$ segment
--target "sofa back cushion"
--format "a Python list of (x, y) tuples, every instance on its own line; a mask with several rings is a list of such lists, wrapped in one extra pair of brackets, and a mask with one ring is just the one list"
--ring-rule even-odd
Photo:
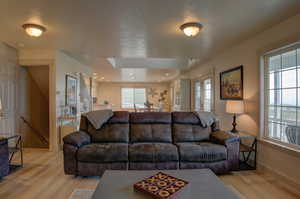
[(172, 126), (174, 142), (196, 142), (209, 140), (211, 129), (210, 127), (206, 128), (204, 128), (200, 125), (200, 121), (198, 117), (192, 112), (173, 112), (172, 115), (173, 126)]
[(95, 129), (91, 123), (83, 116), (82, 115), (80, 129), (88, 133), (91, 137), (92, 142), (96, 142), (100, 143), (105, 142), (111, 142), (128, 143), (129, 141), (129, 113), (126, 111), (116, 111), (113, 116), (109, 119), (107, 123), (103, 125), (100, 129)]
[(130, 116), (130, 141), (133, 142), (163, 142), (170, 143), (172, 142), (171, 121), (171, 113), (157, 112), (146, 112), (144, 113), (131, 113)]

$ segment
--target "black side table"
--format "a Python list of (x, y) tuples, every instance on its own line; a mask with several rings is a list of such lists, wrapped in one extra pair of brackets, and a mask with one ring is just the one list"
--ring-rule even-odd
[[(242, 157), (241, 156), (240, 163), (240, 170), (255, 170), (256, 168), (257, 162), (256, 164), (257, 158), (257, 136), (249, 134), (250, 133), (240, 131), (237, 133), (233, 133), (229, 131), (226, 132), (230, 132), (232, 135), (237, 136), (240, 138), (240, 153)], [(253, 153), (254, 157), (254, 159), (253, 162), (250, 158)], [(251, 142), (243, 143), (247, 140)]]
[[(9, 161), (10, 173), (14, 172), (17, 169), (23, 167), (23, 150), (22, 135), (20, 134), (17, 134), (13, 135), (2, 135), (0, 136), (8, 140), (8, 143), (11, 140), (16, 139), (15, 142), (14, 146), (12, 146), (8, 145), (9, 159)], [(19, 164), (12, 164), (13, 156), (14, 158), (15, 153), (17, 153), (20, 152), (20, 157)]]

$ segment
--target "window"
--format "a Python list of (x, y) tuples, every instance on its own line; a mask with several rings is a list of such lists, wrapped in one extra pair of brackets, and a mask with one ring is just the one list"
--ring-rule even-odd
[(196, 111), (200, 111), (201, 109), (201, 85), (199, 80), (198, 80), (194, 82), (194, 110)]
[(134, 106), (135, 104), (137, 108), (144, 107), (144, 103), (146, 102), (146, 89), (144, 88), (123, 88), (121, 89), (122, 101), (122, 108), (134, 108)]
[(204, 82), (204, 99), (203, 110), (207, 112), (211, 112), (211, 107), (212, 105), (211, 100), (212, 102), (211, 91), (211, 79), (209, 78), (210, 79), (205, 79)]
[(212, 78), (200, 78), (202, 79), (194, 80), (193, 92), (194, 90), (193, 105), (193, 109), (196, 111), (200, 111), (211, 112), (212, 110), (213, 105), (212, 88)]
[(265, 136), (283, 142), (291, 144), (300, 145), (300, 48), (295, 48), (283, 51), (274, 54), (265, 56), (265, 105)]

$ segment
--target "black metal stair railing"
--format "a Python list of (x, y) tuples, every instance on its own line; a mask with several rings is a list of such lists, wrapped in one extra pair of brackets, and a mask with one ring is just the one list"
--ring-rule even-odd
[(37, 130), (29, 123), (31, 122), (29, 122), (22, 116), (20, 117), (21, 119), (32, 131), (42, 142), (48, 145), (49, 143), (48, 139), (46, 138)]

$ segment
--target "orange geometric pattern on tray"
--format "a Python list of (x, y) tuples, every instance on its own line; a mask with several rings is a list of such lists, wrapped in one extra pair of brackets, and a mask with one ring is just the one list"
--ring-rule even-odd
[(175, 199), (185, 186), (186, 187), (189, 183), (187, 181), (180, 179), (161, 172), (160, 172), (143, 180), (134, 184), (134, 190), (142, 192), (151, 196), (154, 198), (161, 199)]

